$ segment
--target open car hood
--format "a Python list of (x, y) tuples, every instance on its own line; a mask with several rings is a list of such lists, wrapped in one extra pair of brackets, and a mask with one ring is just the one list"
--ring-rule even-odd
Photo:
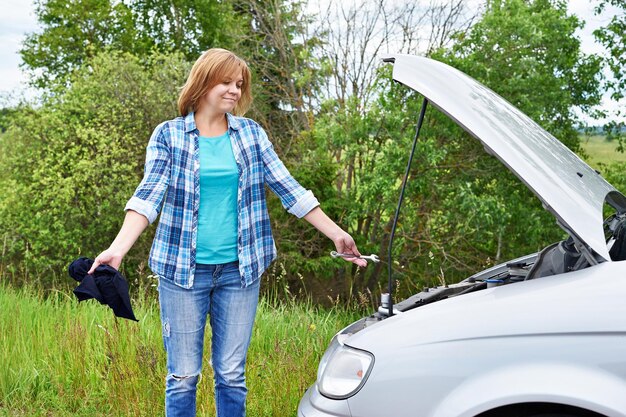
[(606, 261), (611, 261), (605, 239), (603, 224), (603, 205), (605, 201), (621, 213), (626, 212), (626, 198), (568, 148), (527, 116), (491, 90), (465, 74), (445, 64), (425, 57), (398, 54), (382, 57), (387, 62), (393, 62), (393, 79), (411, 88), (428, 99), (430, 103), (450, 117), (470, 134), (482, 142), (487, 152), (497, 157), (539, 197), (546, 209), (555, 215), (560, 226)]

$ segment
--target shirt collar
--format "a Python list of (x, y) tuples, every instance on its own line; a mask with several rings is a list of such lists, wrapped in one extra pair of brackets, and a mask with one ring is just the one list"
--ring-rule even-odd
[(196, 126), (194, 116), (194, 112), (190, 112), (185, 116), (184, 121), (185, 129), (185, 133), (188, 133), (193, 131), (196, 130)]
[[(196, 130), (196, 126), (194, 116), (194, 112), (190, 112), (184, 117), (185, 132), (188, 133)], [(226, 113), (228, 125), (229, 129), (239, 130), (240, 126), (240, 122), (236, 117), (229, 113)]]
[(227, 117), (228, 125), (230, 129), (238, 130), (240, 127), (240, 122), (238, 118), (229, 113), (226, 113)]

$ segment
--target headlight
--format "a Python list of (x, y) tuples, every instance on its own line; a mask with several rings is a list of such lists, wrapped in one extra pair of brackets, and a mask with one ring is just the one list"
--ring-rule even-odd
[(370, 372), (375, 359), (372, 354), (365, 351), (352, 348), (343, 344), (340, 340), (343, 335), (336, 335), (328, 349), (322, 358), (318, 370), (318, 377), (317, 382), (320, 393), (330, 398), (337, 399), (345, 399), (355, 394), (362, 386), (365, 382)]

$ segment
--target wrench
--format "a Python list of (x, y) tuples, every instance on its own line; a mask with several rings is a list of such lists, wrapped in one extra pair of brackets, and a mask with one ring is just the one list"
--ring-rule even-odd
[(374, 254), (368, 256), (360, 255), (362, 256), (357, 256), (353, 254), (349, 254), (339, 253), (335, 251), (331, 251), (330, 254), (333, 258), (341, 257), (346, 258), (355, 258), (369, 260), (375, 263), (381, 262), (378, 256)]

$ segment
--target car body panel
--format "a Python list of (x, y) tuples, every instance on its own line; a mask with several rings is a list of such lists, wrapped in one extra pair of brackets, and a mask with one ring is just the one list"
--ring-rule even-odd
[[(539, 402), (565, 404), (596, 412), (608, 416), (621, 416), (626, 409), (625, 380), (609, 371), (580, 361), (581, 356), (562, 355), (556, 359), (545, 359), (529, 363), (518, 363), (514, 365), (497, 368), (489, 368), (489, 372), (474, 377), (446, 396), (440, 403), (432, 416), (445, 417), (470, 417), (489, 410), (510, 404)], [(594, 350), (594, 345), (598, 343), (612, 344), (616, 341), (611, 338), (593, 338), (589, 339), (586, 343), (588, 350)], [(551, 340), (555, 352), (562, 352), (564, 348), (562, 338)], [(476, 401), (476, 392), (481, 392), (480, 401)], [(551, 345), (542, 343), (541, 350)], [(464, 404), (472, 404), (470, 409)], [(616, 366), (612, 362), (607, 366)]]
[(300, 403), (298, 411), (298, 416), (315, 417), (324, 417), (328, 416), (339, 417), (351, 417), (351, 413), (347, 401), (340, 401), (327, 398), (320, 394), (315, 385), (308, 389)]
[[(385, 410), (393, 406), (393, 416), (471, 416), (498, 406), (527, 401), (553, 402), (581, 407), (610, 416), (626, 416), (626, 395), (615, 395), (617, 391), (626, 393), (626, 305), (623, 301), (626, 296), (626, 261), (600, 264), (583, 270), (557, 276), (493, 288), (437, 302), (397, 315), (366, 328), (347, 339), (345, 344), (374, 353), (376, 363), (361, 391), (348, 400), (353, 417), (385, 415)], [(393, 385), (393, 393), (387, 396), (378, 393)]]
[[(353, 417), (369, 417), (391, 415), (398, 417), (420, 416), (425, 417), (468, 417), (503, 406), (527, 402), (547, 402), (575, 406), (613, 417), (625, 417), (626, 404), (624, 370), (624, 359), (617, 364), (614, 359), (624, 352), (619, 346), (625, 338), (593, 334), (585, 341), (576, 336), (569, 338), (577, 343), (573, 349), (564, 344), (569, 339), (558, 336), (522, 337), (496, 341), (478, 340), (449, 342), (441, 345), (423, 345), (415, 349), (394, 350), (393, 355), (387, 355), (378, 363), (361, 391), (347, 400)], [(599, 344), (606, 346), (606, 350), (596, 351)], [(518, 355), (521, 346), (526, 351), (524, 355)], [(607, 354), (605, 360), (595, 354)], [(591, 360), (596, 355), (597, 363)]]
[(443, 63), (423, 57), (399, 54), (386, 56), (386, 60), (393, 60), (393, 79), (422, 94), (432, 104), (454, 120), (469, 133), (482, 142), (487, 150), (499, 159), (540, 198), (548, 210), (554, 213), (562, 224), (583, 241), (605, 260), (610, 261), (603, 232), (603, 204), (608, 194), (611, 203), (621, 212), (626, 211), (626, 198), (575, 154), (531, 119), (494, 92), (463, 73)]

